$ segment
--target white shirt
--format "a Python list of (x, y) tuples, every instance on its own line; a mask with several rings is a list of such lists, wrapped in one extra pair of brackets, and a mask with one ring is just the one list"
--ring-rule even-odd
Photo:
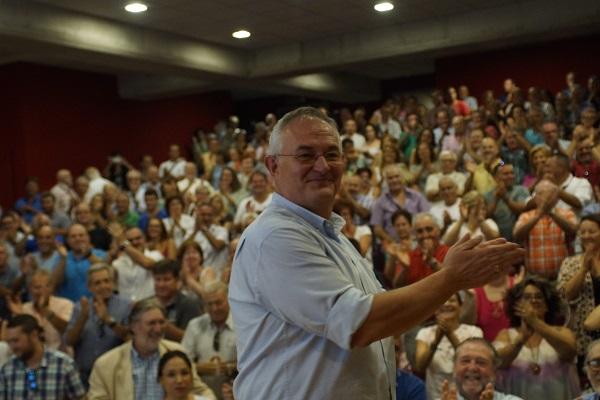
[(211, 184), (207, 181), (199, 178), (195, 178), (192, 182), (189, 178), (184, 178), (177, 183), (180, 193), (188, 195), (186, 194), (190, 193), (195, 194), (196, 190), (200, 187), (207, 187), (211, 195), (214, 193), (214, 189)]
[(219, 338), (219, 351), (215, 351), (213, 347), (213, 343), (217, 328), (212, 322), (209, 314), (204, 314), (189, 321), (181, 343), (193, 361), (206, 362), (210, 361), (213, 357), (217, 356), (224, 362), (233, 362), (237, 360), (236, 343), (236, 335), (231, 312), (230, 312), (222, 329)]
[(173, 228), (173, 237), (176, 247), (178, 247), (186, 240), (191, 237), (195, 230), (195, 218), (186, 214), (182, 214), (179, 222), (179, 226), (173, 227), (174, 223), (171, 217), (162, 220), (165, 226), (167, 233), (170, 233)]
[(457, 221), (460, 217), (460, 199), (457, 199), (453, 205), (447, 206), (444, 201), (440, 201), (433, 203), (429, 212), (430, 212), (435, 219), (441, 229), (444, 225), (444, 212), (447, 211), (451, 218), (453, 222)]
[(241, 201), (238, 206), (234, 221), (235, 224), (241, 224), (244, 220), (248, 214), (256, 213), (257, 214), (261, 213), (269, 204), (272, 198), (272, 193), (267, 196), (267, 197), (264, 201), (260, 203), (252, 196), (247, 197)]
[(167, 160), (160, 164), (159, 169), (159, 177), (164, 178), (168, 172), (172, 177), (178, 178), (184, 176), (185, 172), (185, 168), (186, 160), (182, 158), (180, 158), (175, 161)]
[[(118, 283), (117, 285), (120, 295), (132, 301), (140, 300), (154, 295), (154, 279), (151, 270), (143, 267), (135, 263), (126, 253), (122, 253), (117, 259), (113, 261), (112, 265), (118, 273)], [(144, 249), (144, 255), (158, 262), (164, 258), (159, 251), (155, 251)]]
[(464, 191), (464, 186), (467, 180), (466, 174), (456, 171), (454, 171), (449, 174), (444, 174), (441, 172), (430, 174), (427, 178), (425, 188), (425, 193), (439, 193), (439, 182), (441, 178), (446, 176), (450, 178), (457, 186), (457, 191), (459, 195), (462, 195)]
[[(474, 231), (470, 231), (466, 222), (464, 222), (461, 227), (459, 232), (458, 239), (463, 238), (468, 232), (472, 238), (479, 235), (485, 237), (480, 227), (477, 227)], [(493, 219), (488, 218), (484, 221), (491, 229), (497, 233), (499, 233), (499, 229), (496, 223)], [(449, 233), (454, 227), (457, 222), (454, 222), (449, 226), (444, 235), (443, 240), (445, 243)]]
[[(591, 185), (587, 179), (575, 177), (570, 173), (568, 177), (561, 185), (561, 189), (570, 194), (574, 196), (581, 202), (583, 208), (592, 201), (593, 197), (593, 190)], [(576, 211), (570, 205), (566, 203), (562, 200), (559, 200), (555, 207), (570, 209)]]
[(78, 196), (74, 190), (67, 185), (63, 183), (58, 183), (52, 187), (50, 191), (55, 197), (55, 210), (60, 211), (68, 215), (69, 212), (74, 204), (74, 199), (78, 199)]
[(349, 138), (353, 141), (354, 147), (354, 148), (358, 150), (362, 150), (366, 143), (366, 138), (362, 135), (356, 132), (350, 136), (346, 135), (342, 135), (341, 137), (341, 141), (345, 140), (345, 139)]
[(217, 239), (225, 242), (225, 246), (221, 250), (217, 251), (206, 237), (202, 231), (198, 231), (194, 237), (194, 241), (198, 243), (202, 249), (204, 257), (204, 265), (212, 267), (220, 274), (227, 264), (228, 258), (228, 253), (229, 233), (227, 228), (213, 224), (209, 228), (209, 232)]
[(112, 184), (110, 181), (100, 176), (91, 180), (90, 181), (88, 190), (85, 195), (85, 200), (88, 204), (96, 194), (102, 194), (105, 186)]

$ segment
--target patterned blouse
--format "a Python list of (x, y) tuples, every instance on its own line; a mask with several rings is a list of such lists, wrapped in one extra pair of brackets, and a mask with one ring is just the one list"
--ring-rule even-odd
[[(573, 330), (576, 336), (577, 344), (577, 353), (583, 356), (589, 343), (594, 339), (589, 332), (585, 330), (584, 325), (585, 320), (595, 307), (594, 289), (591, 274), (587, 273), (582, 287), (577, 298), (568, 301), (570, 313), (569, 327)], [(576, 274), (581, 265), (583, 258), (583, 253), (566, 258), (562, 263), (557, 280), (557, 290), (562, 294), (565, 286)]]

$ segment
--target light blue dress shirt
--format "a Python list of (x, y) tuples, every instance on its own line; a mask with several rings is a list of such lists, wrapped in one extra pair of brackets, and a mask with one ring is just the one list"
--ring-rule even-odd
[(369, 314), (374, 294), (383, 291), (367, 262), (340, 232), (345, 221), (334, 213), (328, 221), (274, 193), (272, 202), (253, 224), (248, 227), (240, 239), (234, 263), (229, 292), (231, 310), (238, 335), (237, 342), (239, 374), (235, 381), (234, 390), (236, 400), (266, 399), (395, 399), (395, 363), (393, 341), (389, 338), (375, 342), (363, 348), (350, 348), (352, 336)]

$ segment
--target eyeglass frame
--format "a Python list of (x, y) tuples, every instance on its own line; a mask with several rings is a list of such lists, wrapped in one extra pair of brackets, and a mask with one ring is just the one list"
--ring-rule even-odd
[(344, 154), (337, 150), (330, 150), (323, 153), (308, 151), (301, 152), (294, 154), (284, 154), (280, 153), (273, 155), (276, 157), (292, 157), (302, 165), (311, 166), (315, 164), (320, 157), (323, 157), (325, 161), (328, 165), (333, 164), (342, 163), (344, 160)]

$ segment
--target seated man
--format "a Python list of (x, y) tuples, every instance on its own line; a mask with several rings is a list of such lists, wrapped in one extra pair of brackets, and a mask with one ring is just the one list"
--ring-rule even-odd
[(346, 201), (351, 203), (355, 213), (354, 222), (358, 225), (363, 225), (368, 224), (371, 213), (371, 209), (375, 200), (370, 194), (365, 195), (361, 193), (362, 178), (356, 174), (354, 175), (345, 175), (342, 181), (342, 187), (340, 193), (340, 197)]
[(457, 164), (457, 154), (449, 150), (445, 150), (440, 153), (439, 158), (441, 168), (441, 172), (437, 172), (429, 175), (426, 182), (425, 191), (428, 200), (432, 201), (439, 200), (441, 195), (439, 191), (439, 182), (444, 177), (448, 177), (456, 184), (459, 196), (464, 193), (464, 187), (468, 177), (463, 173), (456, 170)]
[(147, 188), (144, 194), (145, 212), (141, 213), (138, 221), (138, 225), (143, 232), (146, 232), (147, 226), (150, 219), (153, 218), (163, 219), (168, 217), (167, 212), (162, 208), (160, 208), (159, 194), (156, 190), (152, 188)]
[(152, 269), (157, 261), (162, 260), (163, 256), (159, 251), (147, 249), (144, 235), (138, 227), (128, 228), (124, 233), (116, 231), (114, 233), (120, 253), (118, 257), (113, 261), (112, 265), (115, 269), (117, 273), (117, 288), (120, 295), (132, 301), (140, 300), (154, 295), (154, 280), (152, 274)]
[(442, 227), (442, 232), (445, 232), (452, 223), (460, 219), (460, 205), (461, 199), (458, 193), (458, 189), (457, 185), (453, 179), (447, 176), (443, 176), (439, 181), (439, 196), (441, 200), (432, 204), (430, 212), (434, 217), (439, 227)]
[(92, 264), (105, 261), (107, 257), (106, 252), (92, 247), (89, 235), (84, 226), (80, 224), (72, 224), (67, 233), (67, 240), (70, 250), (61, 256), (65, 257), (65, 262), (60, 262), (53, 273), (53, 281), (58, 295), (66, 298), (74, 302), (79, 300), (83, 296), (89, 296), (90, 294), (85, 283), (85, 277), (89, 268)]
[(41, 212), (41, 197), (39, 193), (39, 188), (38, 179), (34, 177), (31, 177), (27, 179), (25, 187), (25, 196), (17, 200), (14, 207), (16, 211), (20, 213), (27, 224), (31, 224), (35, 215)]
[[(178, 343), (163, 339), (167, 323), (165, 311), (158, 300), (151, 298), (137, 302), (132, 309), (129, 316), (129, 327), (132, 333), (132, 339), (99, 357), (94, 364), (89, 381), (90, 387), (88, 394), (89, 400), (102, 399), (120, 400), (125, 399), (145, 400), (152, 399), (161, 399), (164, 394), (163, 390), (157, 379), (158, 373), (158, 363), (161, 355), (168, 351), (175, 350), (185, 351), (183, 347)], [(215, 399), (213, 392), (199, 379), (193, 367), (193, 392), (209, 399)]]
[(428, 213), (418, 213), (413, 220), (413, 226), (416, 236), (418, 246), (410, 252), (410, 264), (404, 268), (397, 278), (396, 287), (406, 286), (418, 281), (439, 270), (449, 247), (440, 242), (440, 229), (432, 215)]
[(500, 235), (508, 240), (512, 240), (512, 229), (520, 213), (525, 209), (526, 201), (529, 196), (529, 191), (523, 186), (514, 184), (515, 180), (514, 168), (512, 164), (498, 164), (494, 169), (494, 177), (497, 183), (496, 189), (489, 192), (484, 195), (485, 200), (487, 204), (487, 215), (497, 223)]
[(219, 281), (212, 281), (205, 286), (205, 298), (207, 313), (191, 320), (186, 328), (182, 343), (188, 354), (196, 364), (198, 373), (205, 382), (218, 394), (221, 390), (221, 385), (230, 379), (228, 375), (235, 370), (237, 357), (236, 352), (236, 335), (232, 320), (227, 296), (228, 292), (227, 285)]
[(442, 395), (440, 400), (522, 400), (520, 397), (502, 393), (494, 390), (494, 386), (498, 361), (496, 351), (492, 345), (483, 338), (468, 338), (459, 344), (455, 349), (453, 377), (455, 382), (451, 385), (446, 380), (441, 389)]
[(29, 282), (29, 292), (31, 301), (21, 304), (20, 299), (11, 299), (9, 305), (13, 315), (26, 314), (31, 315), (35, 317), (44, 334), (44, 343), (49, 349), (66, 351), (66, 347), (62, 342), (62, 335), (72, 314), (73, 308), (73, 304), (70, 300), (52, 295), (52, 286), (50, 280), (50, 273), (42, 268), (34, 271)]
[(559, 189), (559, 200), (557, 206), (564, 209), (570, 209), (578, 214), (586, 205), (592, 201), (593, 197), (593, 190), (591, 185), (587, 179), (575, 177), (571, 172), (569, 159), (566, 156), (558, 154), (551, 157), (547, 160), (544, 166), (545, 177), (551, 180)]
[(38, 267), (51, 272), (56, 268), (61, 260), (61, 256), (57, 249), (55, 235), (52, 227), (48, 225), (45, 225), (38, 228), (35, 232), (35, 238), (38, 250), (32, 253), (31, 254)]
[(94, 220), (90, 207), (87, 203), (79, 203), (74, 209), (75, 222), (84, 226), (88, 232), (92, 246), (100, 250), (109, 251), (112, 241), (112, 237), (106, 228), (102, 227)]
[(122, 225), (128, 227), (138, 227), (139, 216), (137, 212), (131, 209), (130, 204), (130, 200), (127, 194), (121, 191), (116, 197), (115, 208), (115, 216), (118, 222)]
[(180, 267), (176, 261), (170, 260), (161, 260), (154, 265), (152, 269), (156, 297), (165, 309), (166, 313), (167, 322), (165, 330), (165, 337), (170, 340), (181, 341), (189, 321), (203, 313), (203, 306), (200, 300), (195, 297), (188, 297), (179, 290), (181, 286), (180, 275)]
[(48, 216), (51, 221), (51, 225), (56, 231), (56, 233), (63, 235), (65, 234), (71, 222), (67, 214), (59, 210), (55, 205), (56, 202), (54, 193), (49, 192), (45, 192), (41, 194), (41, 204), (42, 212)]
[(0, 398), (8, 399), (83, 399), (86, 392), (73, 360), (61, 352), (45, 348), (42, 338), (42, 329), (38, 324), (34, 316), (26, 315), (17, 315), (8, 322), (6, 332), (6, 340), (14, 355), (0, 370)]
[(66, 345), (74, 347), (75, 361), (83, 379), (87, 381), (94, 363), (97, 358), (109, 350), (122, 344), (128, 337), (129, 333), (127, 325), (127, 320), (132, 304), (129, 300), (114, 294), (114, 270), (107, 264), (100, 263), (92, 266), (87, 272), (87, 281), (88, 289), (92, 294), (92, 298), (84, 297), (75, 306), (72, 316), (66, 329), (65, 338)]

